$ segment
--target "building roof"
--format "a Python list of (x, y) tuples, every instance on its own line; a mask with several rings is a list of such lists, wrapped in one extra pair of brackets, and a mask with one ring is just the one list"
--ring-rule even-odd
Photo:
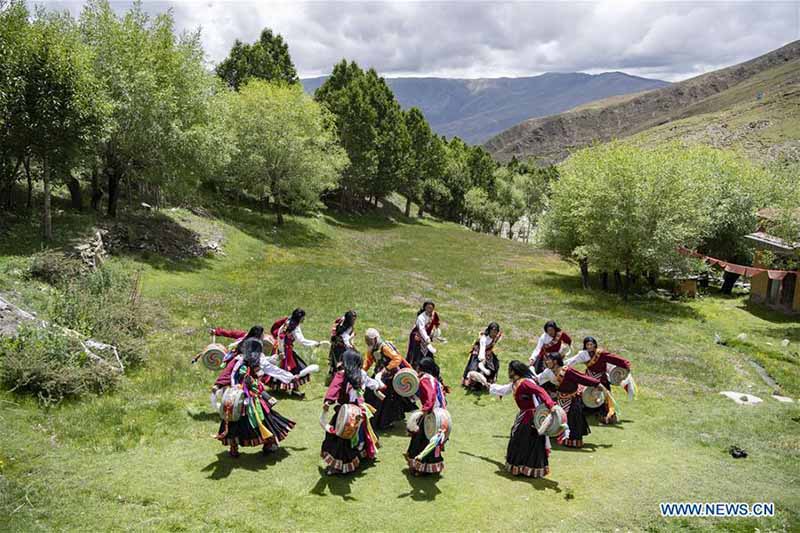
[(770, 234), (763, 232), (756, 232), (744, 236), (760, 247), (772, 250), (778, 253), (790, 253), (797, 249), (800, 249), (800, 243), (790, 243)]

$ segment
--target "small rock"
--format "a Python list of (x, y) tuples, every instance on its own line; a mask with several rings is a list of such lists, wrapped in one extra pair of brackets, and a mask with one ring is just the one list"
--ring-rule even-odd
[(743, 341), (747, 340), (748, 337), (746, 333), (740, 333), (736, 338), (741, 341)]
[(729, 391), (721, 391), (720, 394), (727, 397), (735, 402), (740, 405), (754, 405), (762, 402), (762, 399), (753, 395), (743, 393), (739, 392)]
[(786, 347), (788, 347), (790, 343), (789, 339), (783, 339), (781, 342), (781, 346), (785, 348)]
[(772, 398), (782, 403), (792, 403), (795, 401), (791, 398), (787, 397), (775, 394), (774, 395), (773, 393)]

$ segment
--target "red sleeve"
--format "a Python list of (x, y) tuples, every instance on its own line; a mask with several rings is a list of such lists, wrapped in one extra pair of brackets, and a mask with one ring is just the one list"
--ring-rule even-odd
[(336, 372), (329, 386), (325, 395), (324, 400), (327, 403), (335, 403), (338, 401), (342, 387), (345, 386), (344, 373), (342, 372)]
[(572, 340), (569, 335), (565, 332), (561, 332), (561, 341), (566, 344), (571, 346), (572, 344)]
[(236, 339), (238, 339), (247, 335), (247, 331), (241, 330), (228, 330), (221, 328), (214, 328), (214, 335), (219, 336)]
[(422, 404), (421, 410), (427, 412), (431, 411), (434, 407), (436, 394), (434, 387), (428, 379), (424, 379), (420, 381), (418, 393)]
[(631, 364), (628, 360), (619, 356), (619, 355), (608, 352), (603, 352), (600, 357), (600, 360), (610, 364), (628, 369), (630, 369)]
[(521, 389), (522, 392), (529, 394), (538, 398), (540, 402), (545, 404), (548, 408), (552, 408), (555, 404), (553, 400), (547, 392), (540, 386), (529, 380), (524, 380), (524, 382), (519, 386), (518, 391)]
[(565, 378), (572, 382), (587, 386), (596, 386), (601, 383), (599, 380), (589, 376), (572, 368), (568, 368), (565, 374)]

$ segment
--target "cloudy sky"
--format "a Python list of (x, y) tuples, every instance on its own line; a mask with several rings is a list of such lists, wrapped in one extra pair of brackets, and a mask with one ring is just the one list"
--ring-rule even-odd
[[(179, 29), (200, 29), (209, 62), (216, 62), (224, 58), (236, 38), (246, 42), (255, 40), (264, 26), (284, 35), (301, 78), (327, 74), (334, 63), (344, 57), (372, 67), (385, 76), (425, 75), (467, 78), (534, 75), (550, 71), (572, 71), (597, 72), (619, 70), (632, 74), (675, 81), (746, 60), (800, 38), (800, 0), (776, 2), (765, 1), (701, 2), (605, 1), (587, 2), (548, 1), (530, 2), (298, 2), (202, 1), (182, 0), (167, 2), (144, 1), (144, 6), (149, 13), (172, 9)], [(30, 1), (54, 9), (66, 9), (79, 14), (81, 1)], [(130, 2), (111, 2), (120, 13), (129, 7)]]

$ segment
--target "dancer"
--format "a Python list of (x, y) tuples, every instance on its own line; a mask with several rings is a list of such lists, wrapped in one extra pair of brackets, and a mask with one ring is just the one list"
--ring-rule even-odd
[(549, 465), (550, 441), (548, 436), (539, 434), (533, 424), (534, 412), (542, 402), (552, 411), (556, 404), (545, 391), (534, 380), (534, 376), (529, 367), (520, 361), (514, 360), (509, 363), (508, 372), (511, 383), (507, 385), (490, 385), (490, 393), (499, 397), (513, 393), (519, 412), (512, 427), (509, 442), (507, 448), (505, 469), (513, 475), (540, 478), (548, 475), (550, 471)]
[(244, 340), (252, 338), (262, 341), (266, 340), (263, 327), (259, 325), (254, 325), (249, 331), (239, 330), (229, 330), (222, 328), (211, 328), (209, 331), (212, 335), (235, 339), (235, 341), (228, 346), (228, 352), (223, 359), (223, 363), (227, 363), (232, 359), (240, 354), (239, 346)]
[(571, 339), (567, 333), (562, 331), (555, 322), (551, 320), (544, 325), (544, 332), (539, 338), (537, 344), (530, 357), (530, 364), (533, 368), (535, 374), (541, 373), (544, 369), (545, 356), (551, 353), (567, 354), (571, 347)]
[[(620, 367), (630, 370), (631, 366), (630, 361), (616, 354), (598, 348), (597, 340), (593, 337), (588, 336), (583, 339), (583, 349), (576, 355), (565, 361), (565, 366), (572, 367), (582, 363), (586, 365), (586, 374), (599, 380), (607, 390), (611, 389), (608, 372), (615, 367)], [(604, 404), (596, 408), (586, 408), (586, 413), (595, 413), (599, 415), (601, 424), (613, 424), (618, 422), (616, 413), (609, 414), (608, 404)], [(624, 389), (632, 400), (635, 390), (635, 385), (630, 375), (622, 384)]]
[(537, 376), (538, 384), (551, 383), (557, 388), (557, 402), (567, 413), (568, 430), (559, 438), (559, 442), (568, 447), (580, 448), (583, 444), (583, 437), (591, 433), (590, 429), (583, 410), (584, 406), (581, 395), (583, 387), (596, 386), (601, 387), (605, 392), (605, 387), (596, 379), (571, 368), (564, 366), (563, 356), (558, 353), (551, 353), (546, 356), (545, 362), (546, 368)]
[(340, 368), (342, 355), (345, 350), (354, 348), (353, 341), (355, 334), (355, 324), (357, 317), (357, 313), (353, 310), (348, 310), (343, 316), (339, 317), (335, 320), (331, 330), (329, 361), (329, 377), (332, 377), (335, 372)]
[[(234, 458), (239, 457), (239, 446), (263, 446), (262, 453), (266, 454), (276, 450), (280, 441), (284, 439), (296, 423), (280, 415), (273, 407), (277, 403), (265, 390), (263, 384), (256, 378), (263, 349), (261, 342), (256, 339), (248, 339), (242, 343), (242, 355), (231, 362), (234, 366), (229, 374), (231, 378), (231, 386), (240, 386), (245, 399), (240, 403), (229, 406), (221, 423), (216, 438), (229, 447), (229, 454)], [(230, 409), (240, 409), (236, 416)]]
[(433, 338), (436, 337), (440, 321), (438, 314), (435, 310), (435, 304), (431, 301), (426, 301), (418, 312), (414, 327), (410, 332), (406, 360), (415, 368), (423, 357), (429, 356), (434, 357), (436, 350), (432, 345)]
[(271, 332), (276, 341), (274, 351), (278, 356), (279, 367), (298, 376), (298, 379), (288, 384), (282, 382), (278, 380), (266, 379), (267, 383), (271, 388), (289, 391), (292, 395), (302, 398), (306, 395), (299, 390), (300, 386), (310, 381), (310, 373), (319, 369), (314, 365), (307, 365), (303, 359), (294, 350), (295, 342), (307, 347), (316, 347), (326, 342), (306, 339), (303, 335), (300, 325), (305, 319), (306, 314), (303, 309), (297, 308), (292, 312), (291, 316), (280, 319), (272, 325)]
[[(346, 350), (342, 356), (342, 369), (336, 372), (324, 398), (323, 409), (323, 417), (334, 407), (330, 423), (326, 425), (326, 433), (321, 449), (321, 457), (327, 466), (325, 471), (326, 475), (345, 474), (355, 471), (360, 464), (361, 459), (375, 459), (379, 444), (371, 425), (372, 407), (365, 403), (363, 398), (364, 388), (379, 390), (383, 387), (382, 383), (369, 377), (362, 368), (363, 363), (361, 355), (356, 350)], [(332, 428), (336, 425), (338, 416), (344, 405), (355, 405), (360, 411), (360, 424), (351, 438), (337, 436)]]
[(362, 368), (367, 372), (375, 364), (375, 371), (374, 378), (382, 383), (386, 389), (385, 396), (382, 400), (369, 390), (365, 392), (365, 400), (376, 409), (373, 419), (373, 428), (383, 430), (388, 429), (398, 420), (404, 419), (406, 412), (414, 410), (415, 406), (410, 400), (399, 395), (392, 386), (392, 380), (398, 369), (405, 368), (410, 368), (410, 366), (391, 342), (382, 339), (378, 330), (370, 327), (365, 333), (365, 342), (367, 346), (367, 355)]
[(494, 351), (496, 345), (502, 337), (499, 324), (495, 322), (491, 322), (475, 342), (472, 347), (469, 359), (463, 374), (462, 385), (471, 390), (488, 390), (489, 386), (495, 382), (499, 367), (499, 361)]
[[(441, 439), (433, 443), (427, 437), (424, 430), (421, 426), (423, 417), (437, 408), (446, 409), (446, 401), (445, 397), (447, 389), (442, 383), (440, 377), (440, 370), (432, 358), (426, 357), (421, 360), (419, 365), (420, 381), (419, 388), (416, 394), (422, 404), (420, 410), (414, 413), (409, 421), (408, 427), (411, 440), (404, 456), (413, 475), (439, 473), (443, 471), (444, 465), (443, 453), (446, 440)], [(432, 449), (426, 450), (430, 445), (434, 445)]]

